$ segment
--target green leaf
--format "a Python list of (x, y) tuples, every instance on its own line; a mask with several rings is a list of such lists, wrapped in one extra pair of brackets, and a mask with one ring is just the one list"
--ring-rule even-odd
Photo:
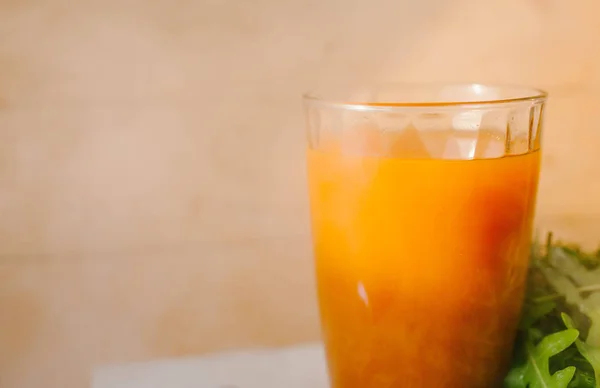
[[(600, 382), (600, 348), (589, 345), (582, 341), (578, 339), (574, 341), (577, 348), (581, 354), (591, 365), (594, 371), (594, 375), (597, 382)], [(565, 325), (569, 329), (574, 329), (574, 325), (572, 319), (568, 315), (563, 313), (561, 316)]]
[(534, 241), (531, 247), (527, 291), (513, 355), (513, 366), (505, 380), (505, 387), (510, 388), (600, 388), (600, 250), (588, 252), (575, 245), (554, 241), (550, 233), (545, 243), (538, 240)]
[(506, 377), (505, 384), (506, 388), (567, 388), (573, 377), (576, 371), (576, 367), (570, 366), (558, 371), (551, 375), (550, 372), (550, 358), (565, 350), (572, 345), (579, 335), (578, 331), (574, 329), (568, 329), (547, 336), (542, 339), (539, 344), (535, 345), (528, 337), (525, 344), (526, 358), (525, 364), (513, 368)]
[(582, 262), (583, 258), (574, 254), (575, 250), (571, 249), (567, 250), (560, 246), (555, 246), (550, 249), (548, 256), (550, 266), (544, 268), (540, 268), (543, 273), (558, 295), (565, 298), (566, 302), (577, 307), (578, 310), (589, 318), (591, 324), (586, 339), (589, 344), (596, 346), (600, 346), (600, 291), (600, 284), (598, 280), (600, 277), (600, 267), (593, 270), (588, 269)]
[(588, 372), (582, 371), (578, 369), (574, 377), (568, 387), (571, 388), (597, 388), (593, 374)]
[(523, 312), (519, 326), (521, 330), (526, 330), (532, 327), (534, 323), (535, 323), (555, 309), (556, 303), (552, 301), (547, 301), (540, 303), (526, 303), (524, 307)]

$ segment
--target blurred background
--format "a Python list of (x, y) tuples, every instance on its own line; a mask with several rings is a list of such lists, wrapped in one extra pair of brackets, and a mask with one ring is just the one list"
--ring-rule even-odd
[(448, 0), (391, 1), (387, 0), (122, 0), (0, 0), (0, 387), (83, 387), (93, 366), (243, 348), (299, 344), (319, 340), (310, 246), (304, 164), (304, 122), (300, 94), (324, 82), (393, 81), (487, 82), (531, 85), (547, 89), (551, 96), (545, 119), (545, 150), (538, 213), (538, 224), (581, 238), (595, 238), (600, 232), (588, 226), (600, 218), (600, 115), (600, 23), (600, 2), (593, 0), (506, 0), (502, 1)]

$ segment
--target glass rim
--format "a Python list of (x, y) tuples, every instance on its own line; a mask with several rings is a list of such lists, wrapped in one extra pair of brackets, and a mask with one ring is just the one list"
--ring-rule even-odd
[[(361, 111), (396, 111), (419, 108), (425, 109), (442, 108), (488, 109), (494, 107), (529, 103), (533, 105), (544, 103), (548, 97), (548, 93), (542, 89), (534, 87), (519, 85), (475, 83), (377, 83), (365, 90), (370, 91), (375, 91), (379, 88), (386, 87), (393, 87), (399, 90), (441, 91), (445, 88), (456, 88), (503, 91), (512, 90), (515, 94), (509, 97), (501, 98), (475, 98), (439, 100), (433, 99), (427, 99), (411, 101), (401, 99), (395, 99), (388, 101), (361, 101), (345, 98), (321, 97), (321, 90), (315, 90), (304, 93), (302, 97), (305, 104), (318, 105), (323, 107)], [(473, 97), (477, 97), (474, 93)]]

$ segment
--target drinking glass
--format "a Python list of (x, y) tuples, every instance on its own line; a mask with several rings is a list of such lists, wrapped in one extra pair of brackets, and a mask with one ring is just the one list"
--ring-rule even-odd
[(486, 388), (500, 386), (508, 367), (524, 295), (540, 165), (540, 141), (545, 92), (523, 87), (480, 85), (423, 85), (380, 85), (369, 88), (309, 94), (304, 97), (307, 122), (307, 156), (311, 219), (321, 320), (331, 383), (334, 388), (388, 388), (403, 387)]

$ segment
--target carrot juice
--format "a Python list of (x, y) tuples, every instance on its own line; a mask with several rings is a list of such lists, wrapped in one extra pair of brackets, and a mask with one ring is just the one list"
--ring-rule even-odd
[[(516, 155), (493, 157), (445, 158), (430, 154), (413, 130), (401, 134), (358, 132), (309, 148), (307, 156), (313, 237), (323, 335), (333, 388), (488, 388), (500, 386), (509, 360), (523, 298), (540, 162), (539, 150), (535, 149)], [(505, 141), (478, 131), (472, 141), (505, 148)], [(443, 142), (455, 135), (441, 131), (428, 135)]]

